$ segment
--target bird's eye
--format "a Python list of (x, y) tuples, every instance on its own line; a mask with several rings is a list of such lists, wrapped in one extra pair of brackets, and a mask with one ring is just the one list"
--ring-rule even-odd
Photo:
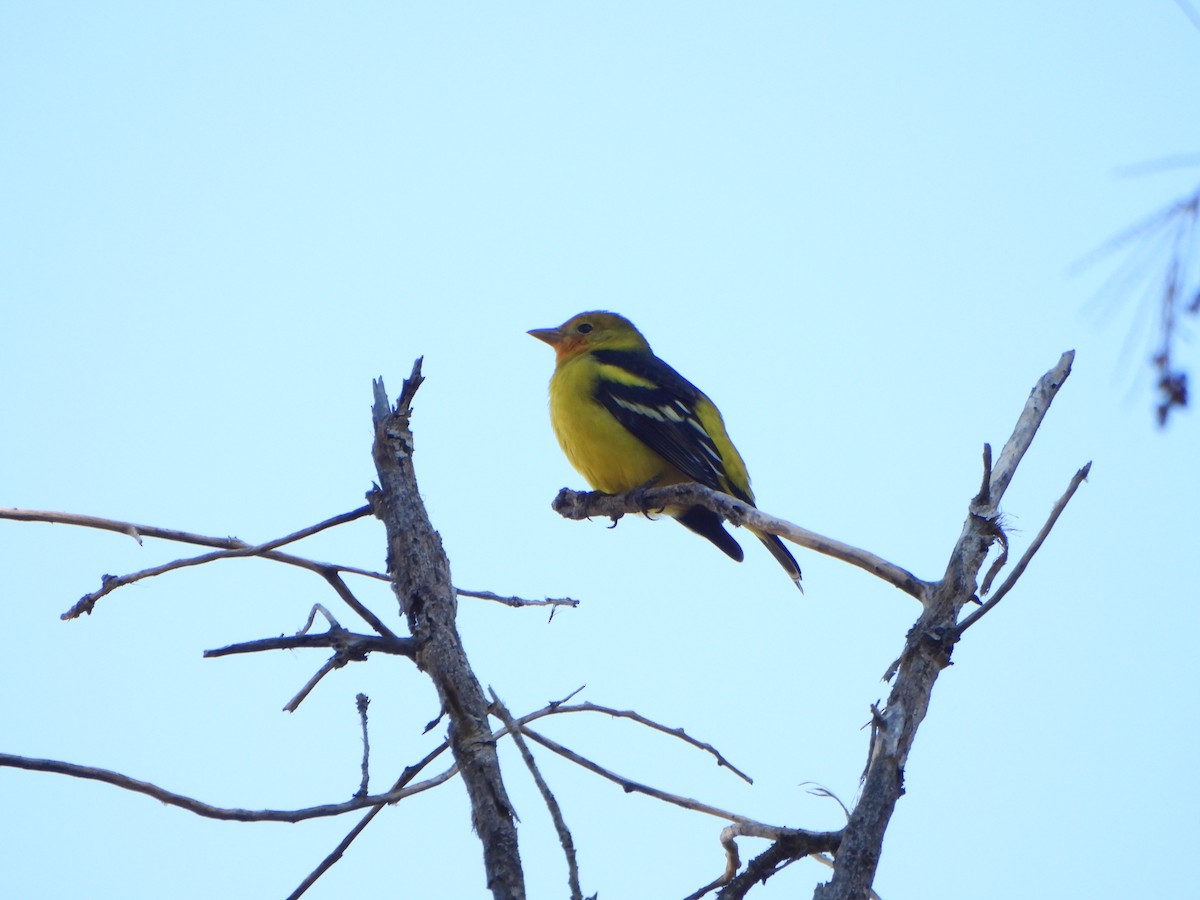
[(589, 323), (584, 323), (579, 324), (576, 329), (578, 333), (585, 334), (589, 333), (593, 330), (593, 326)]

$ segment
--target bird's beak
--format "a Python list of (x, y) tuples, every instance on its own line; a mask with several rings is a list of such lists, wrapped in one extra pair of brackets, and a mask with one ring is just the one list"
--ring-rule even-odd
[(534, 329), (527, 332), (530, 335), (556, 348), (562, 343), (566, 336), (560, 328), (544, 328), (540, 329)]

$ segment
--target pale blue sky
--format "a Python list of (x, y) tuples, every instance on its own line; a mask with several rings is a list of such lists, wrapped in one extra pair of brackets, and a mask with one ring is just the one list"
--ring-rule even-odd
[[(1195, 149), (1200, 34), (1170, 0), (1076, 3), (458, 4), (7, 3), (0, 8), (0, 279), (2, 302), (0, 505), (68, 510), (263, 541), (359, 505), (371, 482), (370, 378), (383, 373), (394, 394), (418, 354), (427, 358), (414, 421), (420, 483), (461, 587), (583, 600), (555, 617), (464, 600), (459, 621), (479, 677), (521, 713), (587, 684), (586, 700), (637, 710), (713, 743), (757, 781), (748, 788), (685, 747), (616, 721), (546, 722), (546, 733), (627, 776), (780, 825), (836, 828), (840, 810), (804, 791), (815, 780), (851, 802), (866, 754), (868, 711), (917, 611), (911, 598), (803, 550), (804, 598), (752, 540), (740, 567), (670, 522), (566, 523), (548, 508), (560, 486), (583, 486), (555, 446), (544, 404), (553, 355), (523, 333), (596, 307), (629, 315), (662, 355), (721, 405), (764, 509), (937, 578), (978, 485), (981, 444), (1003, 444), (1033, 382), (1071, 347), (1077, 364), (1004, 503), (1020, 553), (1078, 466), (1094, 459), (1093, 472), (1015, 593), (962, 641), (918, 737), (875, 887), (885, 899), (1173, 896), (1185, 889), (1197, 828), (1193, 716), (1198, 425), (1191, 411), (1154, 430), (1146, 307), (1094, 302), (1107, 268), (1073, 265), (1115, 233), (1195, 186), (1195, 169), (1119, 178), (1120, 167)], [(437, 712), (432, 690), (407, 662), (380, 658), (333, 674), (294, 715), (279, 710), (325, 659), (315, 652), (203, 661), (203, 649), (298, 630), (314, 602), (335, 602), (318, 578), (253, 560), (175, 574), (118, 591), (82, 622), (57, 617), (105, 574), (131, 572), (180, 555), (178, 547), (67, 528), (0, 522), (7, 646), (0, 665), (1, 750), (112, 768), (222, 806), (296, 807), (345, 799), (358, 785), (357, 691), (371, 695), (375, 785), (382, 786), (439, 739), (419, 731)], [(357, 819), (280, 826), (214, 823), (102, 785), (0, 770), (0, 894), (17, 897), (285, 897)], [(682, 897), (721, 871), (720, 822), (629, 795), (542, 752), (538, 757), (579, 845), (584, 889), (609, 899)], [(483, 871), (458, 782), (386, 811), (308, 896), (484, 897)], [(532, 898), (565, 896), (565, 869), (547, 817), (518, 759), (505, 748)], [(382, 529), (364, 521), (302, 546), (311, 556), (381, 568)], [(827, 870), (806, 861), (752, 896), (805, 897)], [(355, 584), (379, 614), (396, 621), (387, 589)]]

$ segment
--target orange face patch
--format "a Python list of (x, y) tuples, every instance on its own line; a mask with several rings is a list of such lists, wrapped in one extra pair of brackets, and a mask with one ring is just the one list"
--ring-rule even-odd
[(560, 328), (535, 329), (527, 332), (532, 336), (554, 347), (557, 360), (561, 361), (585, 350), (587, 346), (586, 336), (575, 333), (569, 333)]

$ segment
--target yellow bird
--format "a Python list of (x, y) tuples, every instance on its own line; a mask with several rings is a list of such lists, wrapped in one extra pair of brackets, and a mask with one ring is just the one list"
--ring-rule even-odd
[[(568, 459), (594, 489), (615, 495), (653, 482), (656, 487), (693, 481), (755, 505), (746, 466), (727, 434), (721, 414), (708, 397), (655, 354), (644, 337), (629, 320), (612, 312), (596, 311), (578, 314), (557, 328), (534, 329), (527, 333), (551, 345), (556, 350), (556, 368), (550, 383), (550, 410), (553, 429)], [(742, 548), (724, 528), (721, 517), (702, 506), (664, 510), (683, 525), (706, 538), (737, 562), (745, 557)], [(749, 529), (758, 537), (801, 590), (801, 571), (793, 556), (777, 536)]]

